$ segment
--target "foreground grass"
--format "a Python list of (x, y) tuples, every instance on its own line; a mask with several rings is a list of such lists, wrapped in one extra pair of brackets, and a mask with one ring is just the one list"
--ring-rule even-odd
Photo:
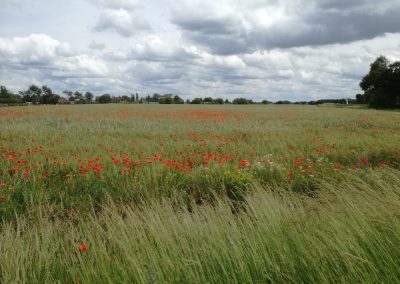
[[(194, 206), (191, 211), (168, 200), (161, 202), (151, 202), (142, 207), (111, 203), (100, 212), (63, 219), (54, 219), (50, 208), (43, 214), (36, 212), (34, 216), (24, 216), (11, 223), (1, 225), (0, 242), (0, 282), (7, 283), (228, 283), (398, 283), (400, 276), (400, 186), (399, 171), (387, 171), (384, 177), (375, 182), (349, 175), (343, 175), (340, 182), (334, 180), (322, 182), (316, 196), (308, 197), (277, 188), (257, 189), (246, 197), (244, 210), (238, 212), (232, 211), (232, 204), (226, 199), (220, 199), (216, 206)], [(79, 246), (84, 242), (88, 244), (87, 251), (79, 251)]]

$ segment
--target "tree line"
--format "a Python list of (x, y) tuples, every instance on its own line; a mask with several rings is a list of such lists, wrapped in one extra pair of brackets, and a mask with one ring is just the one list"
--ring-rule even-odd
[(157, 104), (212, 104), (216, 105), (229, 104), (238, 104), (242, 105), (247, 104), (305, 104), (316, 105), (326, 103), (346, 104), (347, 103), (356, 103), (356, 100), (346, 99), (329, 99), (313, 101), (299, 101), (293, 102), (286, 100), (281, 100), (276, 102), (272, 102), (268, 100), (264, 100), (258, 102), (242, 97), (236, 98), (231, 101), (227, 99), (207, 97), (197, 97), (191, 100), (183, 100), (179, 95), (167, 94), (163, 95), (156, 93), (142, 97), (137, 93), (129, 95), (113, 96), (107, 93), (97, 96), (90, 92), (84, 92), (65, 90), (62, 95), (55, 94), (51, 88), (45, 85), (41, 87), (32, 84), (27, 90), (21, 91), (17, 94), (13, 93), (4, 86), (1, 86), (0, 95), (0, 105), (46, 104), (92, 104), (96, 103), (100, 104), (117, 103)]

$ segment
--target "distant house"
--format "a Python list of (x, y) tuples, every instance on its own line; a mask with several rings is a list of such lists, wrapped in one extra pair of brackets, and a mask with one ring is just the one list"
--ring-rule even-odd
[(57, 102), (57, 104), (69, 104), (70, 103), (67, 99), (63, 98), (59, 98)]

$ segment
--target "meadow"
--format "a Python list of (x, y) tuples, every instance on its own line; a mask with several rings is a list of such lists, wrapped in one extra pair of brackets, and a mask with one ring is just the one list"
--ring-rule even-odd
[(400, 142), (400, 112), (330, 107), (262, 105), (241, 106), (187, 105), (183, 106), (116, 104), (112, 105), (39, 106), (0, 108), (0, 283), (359, 283), (400, 283)]

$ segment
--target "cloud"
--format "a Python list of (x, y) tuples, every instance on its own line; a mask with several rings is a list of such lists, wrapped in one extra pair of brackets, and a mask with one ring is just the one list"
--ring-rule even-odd
[(340, 1), (336, 0), (316, 1), (265, 1), (262, 6), (259, 1), (250, 0), (245, 2), (217, 1), (176, 1), (172, 11), (172, 21), (182, 32), (185, 37), (194, 43), (207, 48), (213, 53), (222, 54), (250, 53), (259, 50), (305, 46), (315, 46), (338, 43), (347, 43), (364, 39), (370, 39), (388, 33), (400, 32), (400, 2), (390, 1), (391, 5), (382, 5), (376, 10), (376, 2), (364, 0)]
[(99, 43), (92, 41), (89, 45), (88, 47), (91, 49), (96, 50), (101, 50), (105, 49), (106, 46), (105, 43)]
[(94, 5), (104, 7), (110, 9), (115, 9), (134, 10), (143, 7), (139, 0), (86, 0), (93, 3)]
[(95, 31), (101, 32), (109, 30), (114, 31), (121, 35), (125, 37), (129, 37), (143, 31), (150, 31), (150, 25), (144, 20), (138, 17), (135, 17), (125, 9), (119, 9), (117, 10), (113, 9), (109, 9), (104, 12), (100, 17), (94, 28)]
[(37, 83), (39, 80), (45, 84), (50, 81), (59, 86), (62, 82), (71, 78), (79, 78), (82, 80), (90, 78), (101, 78), (108, 75), (108, 65), (101, 59), (92, 55), (79, 53), (73, 50), (68, 43), (62, 43), (45, 34), (32, 34), (26, 37), (0, 38), (0, 65), (2, 66), (0, 74), (2, 78), (7, 78), (12, 85), (24, 82)]
[(4, 59), (17, 63), (48, 63), (52, 60), (57, 53), (58, 47), (60, 47), (60, 43), (56, 40), (46, 35), (42, 34), (33, 34), (27, 37), (16, 37), (11, 39), (7, 38), (0, 38), (0, 56), (4, 56)]

